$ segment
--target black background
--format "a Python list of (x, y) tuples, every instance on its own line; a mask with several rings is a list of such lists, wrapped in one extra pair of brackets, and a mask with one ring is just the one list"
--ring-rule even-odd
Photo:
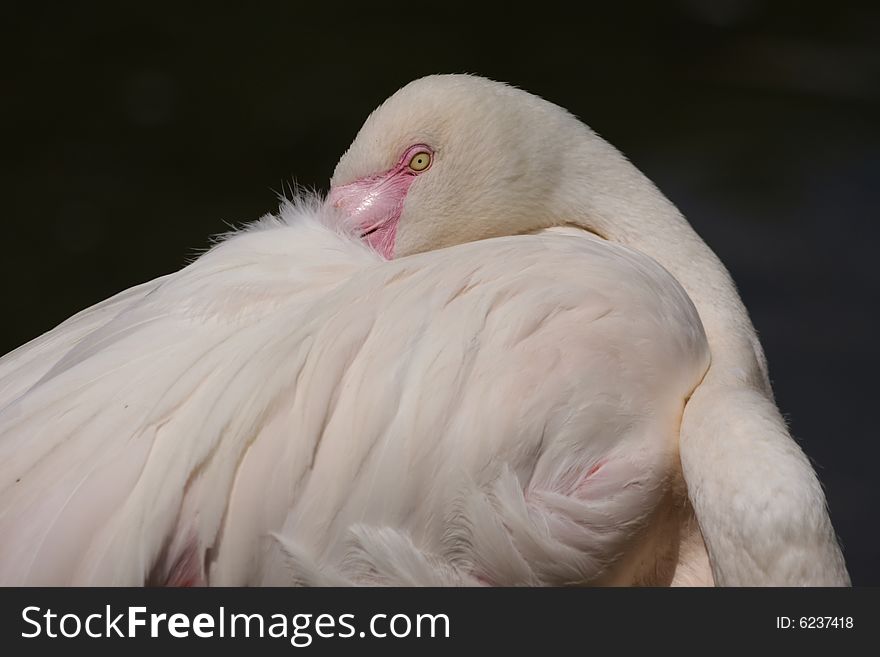
[[(209, 236), (275, 209), (276, 195), (292, 181), (325, 189), (334, 164), (368, 113), (385, 97), (413, 78), (433, 72), (472, 72), (511, 82), (567, 107), (631, 157), (679, 207), (732, 271), (765, 345), (780, 406), (821, 476), (855, 584), (880, 584), (877, 515), (880, 497), (876, 476), (880, 448), (874, 415), (880, 357), (878, 334), (880, 203), (880, 9), (876, 3), (681, 0), (677, 2), (582, 3), (578, 14), (554, 13), (543, 4), (520, 14), (510, 6), (483, 10), (398, 4), (379, 17), (377, 5), (359, 4), (363, 19), (334, 4), (327, 15), (306, 15), (300, 3), (241, 3), (237, 10), (223, 9), (220, 3), (134, 4), (4, 4), (3, 9), (0, 187), (2, 231), (0, 353), (8, 352), (84, 307), (134, 284), (177, 269), (207, 245)], [(419, 6), (437, 13), (413, 15)]]

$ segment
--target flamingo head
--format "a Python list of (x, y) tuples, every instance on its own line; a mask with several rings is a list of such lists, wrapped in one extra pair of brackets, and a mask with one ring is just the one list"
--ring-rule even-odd
[(350, 147), (340, 160), (332, 177), (328, 203), (344, 213), (351, 225), (379, 254), (388, 259), (490, 237), (533, 232), (555, 225), (575, 224), (598, 234), (596, 227), (583, 220), (584, 210), (576, 206), (579, 196), (571, 191), (589, 187), (590, 172), (584, 169), (597, 159), (584, 152), (584, 145), (608, 146), (563, 108), (503, 83), (468, 75), (437, 75), (416, 80), (395, 93), (370, 115)]

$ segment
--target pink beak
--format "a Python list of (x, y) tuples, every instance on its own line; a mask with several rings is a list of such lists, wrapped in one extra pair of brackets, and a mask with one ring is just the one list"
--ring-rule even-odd
[(330, 205), (343, 211), (350, 218), (351, 224), (359, 233), (364, 240), (386, 259), (392, 259), (394, 251), (397, 230), (406, 195), (415, 177), (407, 170), (399, 165), (378, 176), (363, 178), (342, 186), (331, 188), (327, 201)]

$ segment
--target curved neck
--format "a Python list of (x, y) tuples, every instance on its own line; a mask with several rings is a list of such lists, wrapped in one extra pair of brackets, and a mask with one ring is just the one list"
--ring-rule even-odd
[(612, 241), (632, 247), (657, 261), (678, 280), (695, 305), (705, 329), (711, 353), (711, 366), (685, 407), (680, 433), (680, 455), (688, 492), (709, 552), (716, 583), (724, 585), (757, 585), (849, 584), (846, 568), (826, 510), (824, 494), (809, 461), (791, 437), (773, 399), (764, 354), (746, 310), (725, 267), (669, 200), (614, 148), (593, 134), (572, 155), (572, 170), (579, 181), (558, 199), (561, 216)]
[(578, 179), (587, 183), (574, 186), (580, 193), (564, 200), (565, 214), (583, 219), (575, 222), (609, 240), (626, 245), (653, 258), (671, 273), (687, 292), (698, 311), (711, 347), (712, 363), (707, 381), (753, 387), (773, 398), (764, 353), (745, 307), (727, 270), (715, 254), (697, 234), (674, 205), (616, 149), (591, 133), (578, 159)]

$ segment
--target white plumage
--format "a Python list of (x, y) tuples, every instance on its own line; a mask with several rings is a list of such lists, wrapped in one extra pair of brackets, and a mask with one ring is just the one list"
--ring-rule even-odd
[[(397, 228), (381, 247), (397, 249), (391, 261), (364, 245), (333, 209), (308, 199), (285, 204), (280, 214), (229, 237), (182, 271), (122, 293), (84, 312), (0, 360), (0, 584), (394, 584), (398, 585), (640, 583), (846, 583), (846, 573), (814, 474), (777, 416), (759, 346), (746, 316), (729, 310), (724, 286), (704, 278), (694, 286), (670, 262), (607, 229), (618, 217), (603, 216), (597, 227), (553, 216), (574, 171), (554, 169), (559, 188), (527, 180), (537, 190), (520, 214), (533, 217), (531, 231), (519, 226), (509, 198), (490, 212), (485, 198), (475, 205), (473, 236), (443, 208), (443, 167), (464, 157), (449, 145), (436, 147), (434, 170), (411, 183)], [(391, 166), (399, 145), (372, 162), (364, 148), (382, 152), (384, 145), (371, 137), (398, 100), (374, 114), (333, 176), (336, 188)], [(432, 78), (454, 111), (457, 94), (519, 93), (532, 112), (554, 105), (479, 78)], [(655, 199), (661, 224), (665, 198), (635, 177), (611, 195), (624, 218)], [(403, 143), (443, 143), (443, 135), (400, 131)], [(681, 223), (664, 227), (682, 243), (689, 238)], [(689, 244), (695, 273), (707, 256)], [(521, 176), (494, 185), (518, 185), (516, 199), (525, 198)], [(740, 330), (752, 362), (733, 348)], [(615, 153), (597, 169), (612, 169), (621, 161)], [(589, 132), (591, 147), (614, 151)], [(700, 285), (711, 286), (716, 296), (707, 302)], [(425, 80), (408, 93), (425, 94)], [(570, 115), (549, 115), (566, 126)]]
[[(4, 510), (1, 522), (3, 583), (137, 583), (193, 580), (189, 559), (208, 564), (200, 576), (216, 584), (277, 583), (325, 569), (345, 579), (344, 558), (360, 540), (361, 558), (351, 574), (397, 583), (465, 582), (470, 577), (513, 584), (565, 583), (591, 579), (644, 529), (652, 513), (674, 492), (675, 431), (684, 399), (702, 376), (708, 359), (704, 336), (690, 301), (659, 266), (630, 250), (564, 234), (490, 240), (388, 262), (319, 221), (321, 210), (287, 205), (281, 219), (231, 237), (186, 269), (85, 312), (42, 338), (44, 366), (25, 365), (36, 383), (20, 396), (16, 353), (3, 360), (4, 406), (0, 457)], [(271, 532), (310, 570), (286, 567)], [(582, 499), (572, 494), (588, 471), (602, 462)], [(426, 581), (420, 558), (443, 564)], [(500, 524), (517, 516), (522, 525), (514, 538)], [(528, 541), (524, 558), (509, 542)], [(511, 277), (509, 261), (519, 262), (521, 271)]]

